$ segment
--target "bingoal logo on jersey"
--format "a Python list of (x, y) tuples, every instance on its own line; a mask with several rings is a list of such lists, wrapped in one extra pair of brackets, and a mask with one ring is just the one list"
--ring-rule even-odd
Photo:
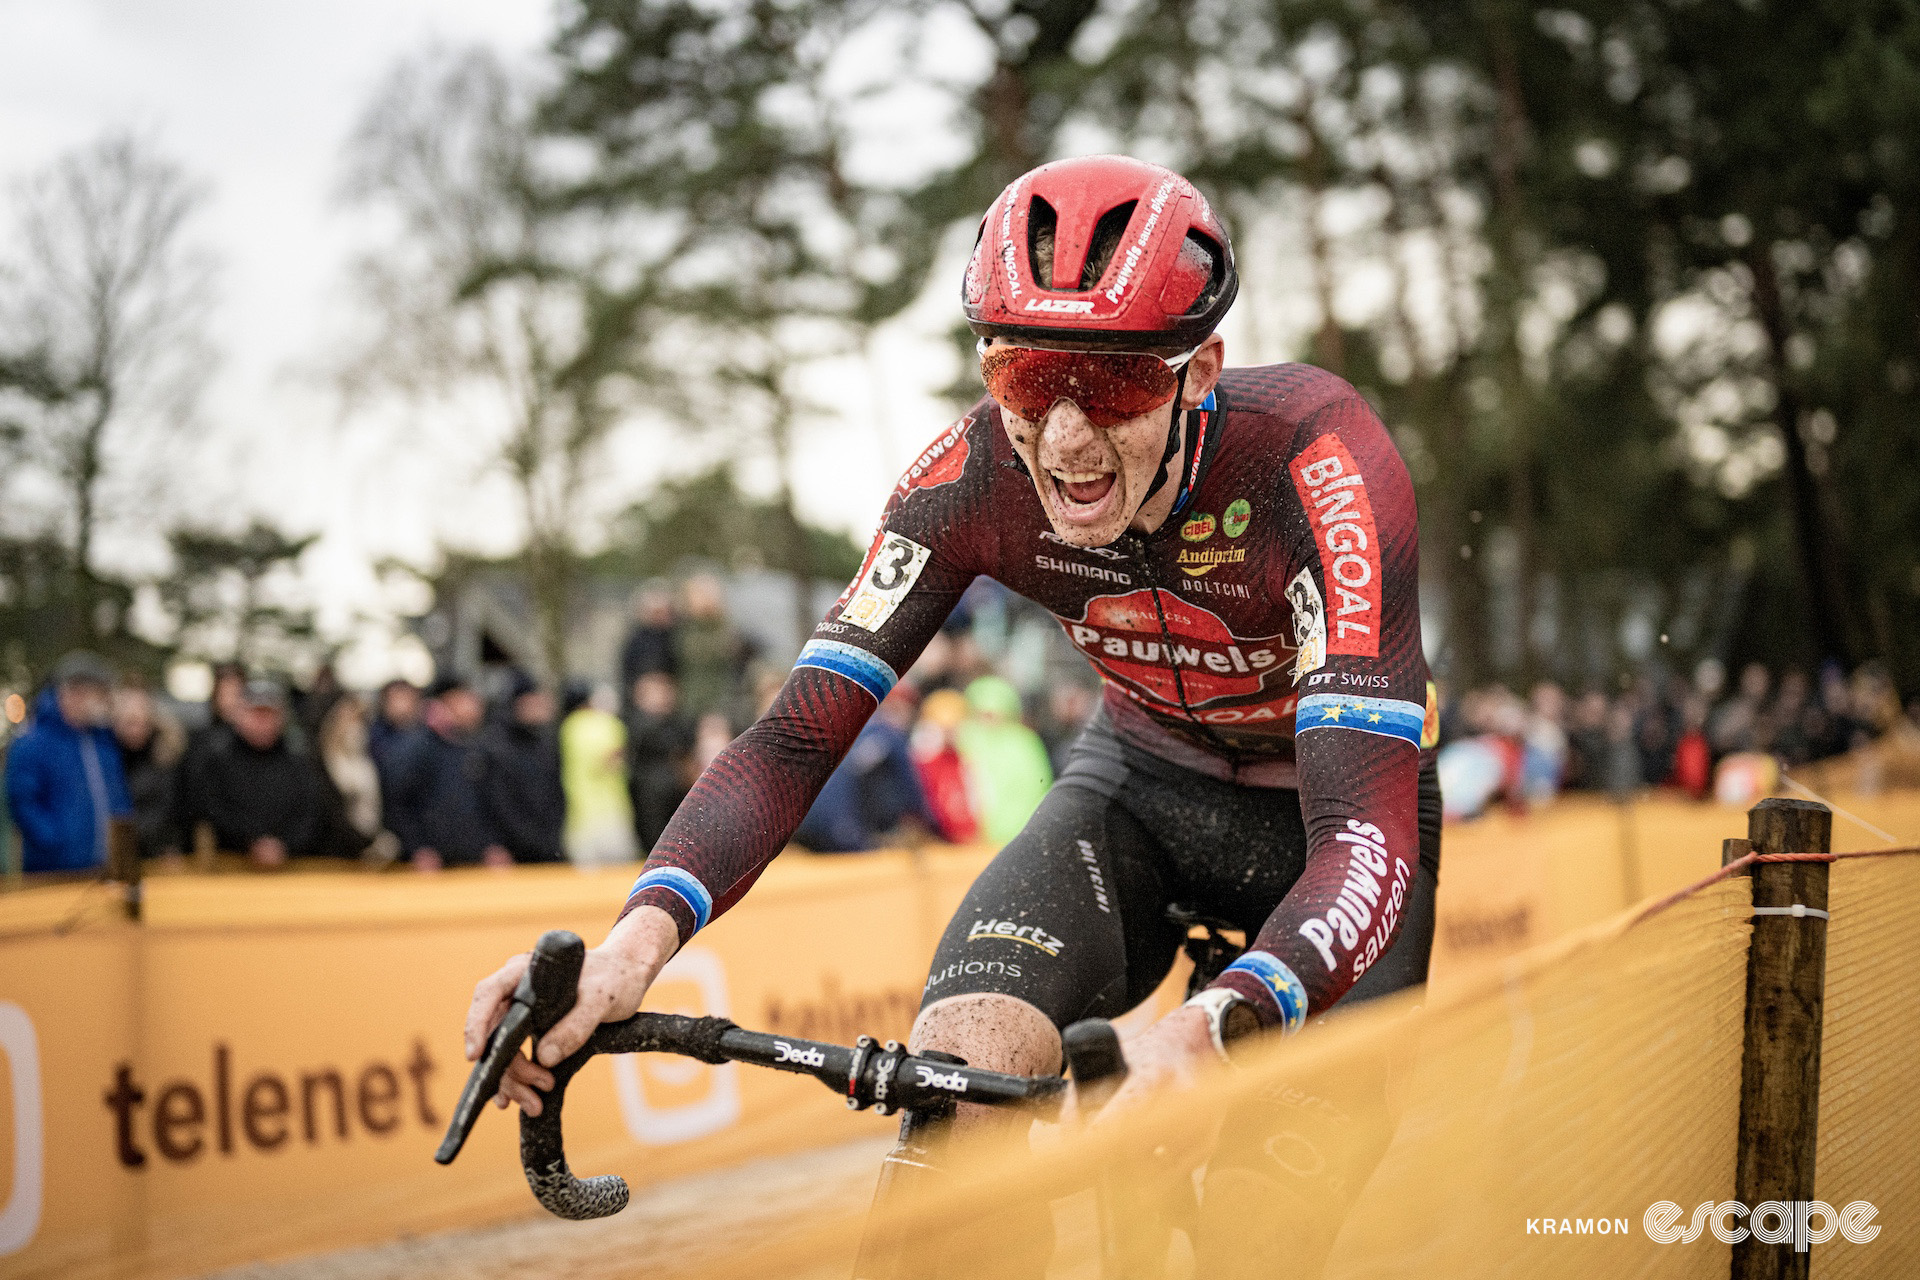
[(1324, 435), (1294, 459), (1289, 470), (1311, 528), (1326, 587), (1327, 655), (1378, 657), (1381, 610), (1381, 561), (1375, 523), (1363, 475), (1351, 454), (1335, 434)]

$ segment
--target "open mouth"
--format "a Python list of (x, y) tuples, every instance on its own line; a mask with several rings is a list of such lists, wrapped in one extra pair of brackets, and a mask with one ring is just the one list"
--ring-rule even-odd
[(1048, 472), (1054, 486), (1060, 512), (1065, 518), (1077, 522), (1093, 522), (1105, 515), (1118, 487), (1116, 474), (1109, 470), (1073, 472), (1054, 469)]

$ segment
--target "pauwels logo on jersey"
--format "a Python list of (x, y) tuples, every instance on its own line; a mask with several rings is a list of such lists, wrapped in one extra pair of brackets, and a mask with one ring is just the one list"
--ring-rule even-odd
[(916, 491), (938, 487), (960, 479), (969, 454), (968, 430), (974, 422), (970, 414), (959, 419), (937, 437), (907, 470), (899, 482), (896, 490), (898, 497), (904, 500)]
[(1349, 451), (1335, 434), (1326, 434), (1295, 458), (1289, 470), (1310, 526), (1328, 591), (1326, 602), (1326, 654), (1378, 657), (1381, 610), (1381, 559), (1373, 514), (1363, 475)]
[[(1292, 651), (1280, 636), (1237, 640), (1222, 619), (1206, 609), (1161, 590), (1156, 611), (1153, 591), (1142, 589), (1118, 595), (1098, 596), (1089, 601), (1080, 622), (1062, 620), (1068, 635), (1099, 669), (1125, 686), (1171, 708), (1180, 707), (1182, 687), (1190, 706), (1262, 693), (1268, 673), (1284, 672)], [(1276, 688), (1285, 688), (1284, 676), (1274, 680)], [(1163, 632), (1160, 616), (1164, 611), (1166, 627)]]

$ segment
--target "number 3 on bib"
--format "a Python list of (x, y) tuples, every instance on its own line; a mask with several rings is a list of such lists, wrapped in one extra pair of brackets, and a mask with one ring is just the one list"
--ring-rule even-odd
[(856, 592), (839, 614), (839, 620), (875, 633), (891, 617), (915, 584), (931, 554), (930, 550), (897, 533), (888, 533), (882, 542)]

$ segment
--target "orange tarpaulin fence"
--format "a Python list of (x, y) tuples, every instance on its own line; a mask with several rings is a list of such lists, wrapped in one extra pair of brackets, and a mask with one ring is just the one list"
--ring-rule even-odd
[[(147, 881), (145, 922), (128, 924), (110, 887), (66, 885), (0, 895), (0, 1277), (186, 1277), (240, 1262), (320, 1251), (533, 1213), (508, 1117), (486, 1116), (458, 1164), (441, 1169), (429, 1159), (464, 1076), (458, 1026), (474, 980), (549, 927), (601, 937), (632, 873), (551, 869), (413, 876), (161, 877)], [(1744, 827), (1737, 811), (1652, 800), (1629, 810), (1583, 802), (1447, 830), (1433, 999), (1418, 1015), (1392, 1005), (1332, 1019), (1274, 1059), (1271, 1093), (1302, 1114), (1340, 1115), (1391, 1150), (1376, 1174), (1347, 1180), (1412, 1195), (1445, 1151), (1450, 1173), (1422, 1196), (1476, 1196), (1464, 1168), (1555, 1191), (1529, 1213), (1595, 1213), (1621, 1152), (1635, 1151), (1649, 1192), (1668, 1163), (1676, 1202), (1724, 1163), (1700, 1154), (1726, 1124), (1721, 1041), (1739, 1000), (1722, 989), (1745, 926), (1711, 912), (1731, 888), (1714, 886), (1640, 925), (1610, 919), (1632, 898), (1682, 887), (1716, 865), (1719, 839)], [(648, 1001), (649, 1008), (726, 1014), (749, 1026), (830, 1040), (905, 1034), (938, 932), (988, 854), (982, 849), (844, 858), (782, 857), (746, 901), (695, 940)], [(595, 1060), (570, 1090), (569, 1135), (577, 1169), (624, 1174), (636, 1187), (751, 1157), (888, 1131), (888, 1121), (849, 1114), (809, 1080), (671, 1059)], [(1888, 870), (1836, 868), (1820, 1177), (1869, 1178), (1917, 1134), (1886, 1084), (1920, 1055), (1894, 1028), (1901, 998), (1875, 974), (1914, 972), (1916, 922), (1896, 912), (1913, 895)], [(1840, 801), (1887, 832), (1920, 836), (1920, 794)], [(846, 1243), (844, 1223), (820, 1237), (826, 1254), (785, 1253), (800, 1275)], [(1390, 1053), (1414, 1044), (1456, 1066), (1412, 1070)], [(1399, 1109), (1331, 1100), (1366, 1083)], [(1309, 1194), (1266, 1187), (1251, 1155), (1245, 1195)], [(1502, 1202), (1454, 1212), (1487, 1224), (1516, 1206)], [(1597, 1181), (1581, 1184), (1556, 1152), (1576, 1152)], [(1178, 998), (1179, 970), (1138, 1019)], [(1836, 846), (1874, 844), (1838, 820)], [(1217, 1182), (1214, 1211), (1234, 1199)], [(1255, 1104), (1227, 1089), (1225, 1105)]]

